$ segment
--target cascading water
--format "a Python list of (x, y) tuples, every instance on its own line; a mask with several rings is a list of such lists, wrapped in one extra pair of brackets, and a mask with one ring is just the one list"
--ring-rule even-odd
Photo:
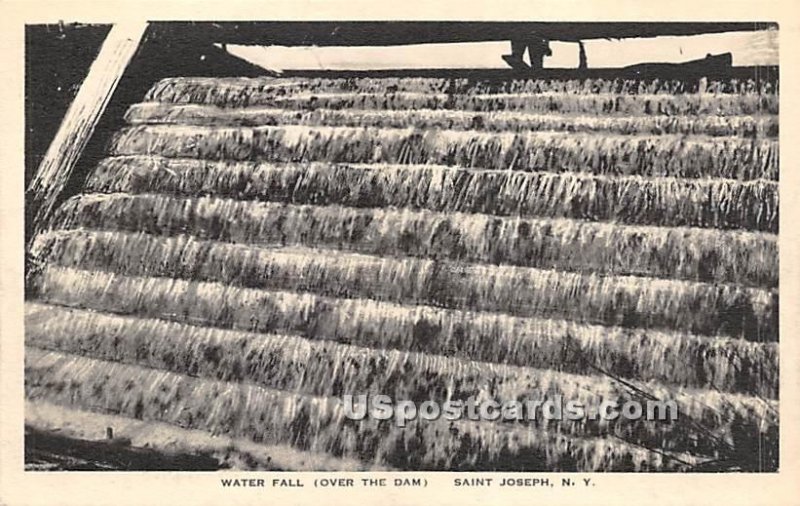
[[(125, 116), (131, 125), (119, 133), (109, 153), (90, 176), (82, 194), (65, 201), (50, 225), (32, 244), (34, 294), (26, 309), (26, 390), (29, 403), (46, 413), (60, 409), (204, 431), (260, 445), (288, 445), (309, 455), (376, 467), (415, 469), (608, 470), (685, 470), (747, 446), (741, 435), (759, 439), (770, 456), (777, 451), (778, 400), (778, 89), (769, 83), (711, 82), (702, 90), (687, 82), (621, 80), (476, 82), (438, 79), (226, 79), (174, 78), (160, 82)], [(602, 400), (675, 399), (685, 420), (669, 424), (648, 421), (544, 420), (514, 422), (415, 420), (405, 427), (344, 417), (342, 396), (378, 392), (416, 401), (461, 398), (532, 400), (558, 396), (594, 405)]]

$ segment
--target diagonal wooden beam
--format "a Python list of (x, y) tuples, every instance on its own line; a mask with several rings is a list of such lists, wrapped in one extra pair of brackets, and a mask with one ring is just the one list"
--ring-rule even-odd
[(128, 22), (113, 25), (77, 94), (67, 111), (56, 134), (27, 189), (26, 202), (29, 207), (30, 216), (34, 217), (33, 229), (36, 233), (45, 226), (52, 212), (58, 197), (65, 187), (74, 167), (78, 161), (126, 68), (137, 50), (148, 26), (148, 22)]

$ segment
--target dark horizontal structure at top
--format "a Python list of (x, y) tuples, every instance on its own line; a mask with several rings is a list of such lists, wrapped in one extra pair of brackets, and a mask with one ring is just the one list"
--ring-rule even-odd
[(756, 22), (512, 22), (420, 22), (402, 21), (325, 22), (168, 22), (156, 24), (157, 29), (179, 37), (222, 43), (251, 45), (326, 46), (383, 46), (413, 44), (496, 41), (536, 34), (547, 39), (576, 42), (584, 39), (679, 36), (740, 31), (756, 31), (777, 28), (777, 23), (760, 21)]

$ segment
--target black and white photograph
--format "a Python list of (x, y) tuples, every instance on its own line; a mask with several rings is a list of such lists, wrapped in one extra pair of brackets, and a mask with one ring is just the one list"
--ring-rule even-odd
[(26, 26), (25, 466), (27, 470), (169, 470), (773, 472), (779, 470), (778, 231), (779, 118), (778, 25), (761, 20), (735, 23), (244, 22), (64, 23)]
[[(798, 182), (786, 163), (796, 107), (794, 66), (780, 65), (786, 37), (799, 31), (774, 9), (715, 18), (605, 16), (522, 12), (444, 20), (417, 15), (396, 19), (331, 16), (329, 10), (298, 20), (267, 8), (248, 16), (146, 17), (145, 5), (137, 16), (32, 17), (19, 25), (19, 148), (2, 185), (3, 234), (16, 266), (3, 268), (3, 425), (16, 424), (17, 437), (1, 432), (3, 469), (9, 469), (9, 444), (19, 449), (11, 467), (18, 478), (0, 484), (0, 504), (22, 504), (7, 494), (10, 484), (52, 483), (50, 504), (78, 504), (81, 491), (103, 477), (116, 489), (148, 494), (128, 480), (176, 479), (167, 504), (248, 504), (345, 500), (398, 504), (429, 493), (431, 502), (606, 504), (623, 481), (657, 479), (652, 504), (711, 504), (730, 483), (750, 491), (727, 504), (798, 504), (800, 494), (768, 497), (770, 479), (784, 495), (794, 462), (797, 385), (794, 305), (799, 302), (796, 234), (785, 206)], [(665, 494), (698, 493), (709, 483), (702, 503)], [(18, 211), (18, 234), (8, 226), (11, 208)]]

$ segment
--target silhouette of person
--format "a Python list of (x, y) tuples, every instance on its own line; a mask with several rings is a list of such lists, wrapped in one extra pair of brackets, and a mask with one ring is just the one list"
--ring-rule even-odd
[[(503, 55), (502, 58), (508, 65), (517, 70), (528, 69), (538, 70), (543, 68), (543, 63), (544, 57), (553, 55), (548, 40), (535, 35), (528, 38), (511, 40), (511, 54)], [(523, 59), (526, 48), (528, 50), (529, 58), (531, 63), (529, 67)]]
[(584, 44), (582, 41), (579, 41), (579, 65), (578, 67), (580, 70), (584, 70), (588, 68), (587, 57)]

